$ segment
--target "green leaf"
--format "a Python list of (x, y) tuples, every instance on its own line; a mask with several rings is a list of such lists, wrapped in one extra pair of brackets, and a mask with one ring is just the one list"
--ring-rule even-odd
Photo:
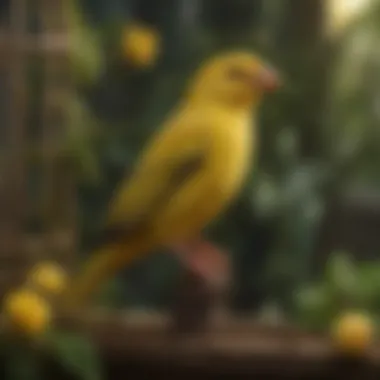
[(55, 331), (50, 333), (49, 339), (49, 343), (59, 362), (69, 371), (83, 380), (100, 380), (102, 376), (101, 362), (95, 347), (91, 342), (84, 337), (76, 334), (65, 332)]
[(42, 363), (40, 360), (39, 352), (26, 345), (24, 341), (23, 343), (17, 342), (7, 342), (9, 343), (7, 352), (5, 356), (5, 364), (6, 378), (9, 380), (39, 380), (42, 376)]
[(118, 277), (110, 281), (104, 286), (96, 300), (98, 305), (105, 307), (112, 308), (116, 308), (120, 307), (123, 303), (124, 297), (124, 291), (123, 287), (124, 283), (123, 279)]
[(367, 309), (370, 309), (378, 311), (380, 308), (380, 265), (379, 263), (372, 263), (368, 264), (362, 264), (358, 269), (358, 292), (360, 296), (361, 306)]
[(267, 176), (262, 176), (258, 181), (252, 195), (252, 199), (255, 205), (255, 212), (258, 216), (263, 218), (267, 218), (271, 217), (277, 213), (281, 204), (281, 198), (279, 193), (280, 189), (274, 178)]
[(326, 270), (326, 278), (327, 284), (331, 292), (337, 296), (342, 297), (346, 300), (353, 300), (357, 296), (358, 282), (358, 278), (356, 269), (354, 264), (347, 253), (343, 252), (334, 252), (330, 257), (327, 263)]
[(76, 169), (83, 180), (93, 183), (98, 183), (101, 179), (100, 163), (98, 158), (96, 149), (98, 140), (98, 134), (99, 130), (98, 125), (91, 113), (90, 109), (86, 105), (83, 99), (73, 96), (70, 101), (69, 108), (69, 122), (65, 141), (63, 143), (63, 154), (70, 159)]
[(86, 84), (91, 84), (99, 77), (104, 67), (104, 56), (103, 56), (99, 37), (95, 30), (85, 23), (83, 16), (83, 12), (76, 1), (70, 1), (70, 13), (69, 11), (70, 20), (69, 34), (71, 50), (72, 66), (76, 80)]
[(326, 327), (330, 323), (332, 318), (336, 314), (338, 306), (329, 292), (327, 287), (322, 284), (317, 284), (317, 285), (306, 287), (298, 291), (295, 298), (296, 313), (297, 319), (299, 324), (305, 327), (315, 329), (321, 329)]

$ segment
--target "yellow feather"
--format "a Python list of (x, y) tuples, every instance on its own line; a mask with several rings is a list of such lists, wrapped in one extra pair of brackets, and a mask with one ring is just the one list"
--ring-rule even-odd
[[(93, 255), (83, 272), (72, 286), (68, 298), (72, 305), (81, 303), (105, 280), (134, 260), (159, 247), (175, 243), (199, 234), (204, 227), (224, 210), (238, 193), (253, 161), (255, 116), (265, 85), (272, 86), (273, 77), (262, 61), (252, 54), (239, 52), (220, 55), (205, 63), (196, 74), (190, 84), (188, 93), (176, 110), (169, 116), (165, 124), (144, 150), (131, 177), (123, 182), (117, 190), (109, 211), (107, 226), (118, 228), (122, 236), (105, 246)], [(178, 174), (187, 167), (191, 169), (186, 176)]]

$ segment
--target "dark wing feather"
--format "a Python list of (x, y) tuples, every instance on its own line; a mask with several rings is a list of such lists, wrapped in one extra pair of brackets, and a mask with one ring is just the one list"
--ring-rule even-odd
[(130, 236), (134, 236), (140, 232), (147, 229), (152, 216), (156, 215), (159, 211), (182, 186), (196, 173), (204, 167), (206, 159), (205, 152), (195, 152), (190, 155), (185, 156), (183, 160), (177, 163), (175, 167), (171, 169), (169, 179), (165, 182), (165, 187), (150, 200), (150, 204), (145, 207), (146, 211), (141, 213), (138, 218), (132, 220), (126, 215), (125, 221), (119, 221), (115, 224), (108, 224), (99, 235), (99, 239), (97, 243), (100, 245), (107, 244), (129, 239)]

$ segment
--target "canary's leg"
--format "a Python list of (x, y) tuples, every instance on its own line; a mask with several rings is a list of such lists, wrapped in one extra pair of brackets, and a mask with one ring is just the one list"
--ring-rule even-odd
[(224, 306), (222, 300), (226, 292), (229, 279), (229, 262), (226, 254), (213, 244), (201, 239), (195, 239), (191, 241), (173, 246), (174, 252), (179, 257), (183, 264), (184, 273), (177, 287), (177, 293), (174, 305), (172, 311), (173, 324), (171, 326), (174, 332), (182, 334), (193, 334), (197, 332), (205, 331), (208, 322), (214, 312), (217, 316), (218, 308)]
[(230, 265), (228, 257), (221, 249), (209, 241), (199, 238), (176, 244), (172, 246), (174, 252), (180, 259), (186, 269), (195, 275), (197, 275), (213, 287), (220, 288), (228, 282), (230, 269)]

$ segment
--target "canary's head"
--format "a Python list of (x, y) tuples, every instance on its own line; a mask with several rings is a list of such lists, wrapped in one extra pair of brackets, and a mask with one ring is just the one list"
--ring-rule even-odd
[(273, 91), (279, 86), (280, 82), (276, 72), (256, 55), (248, 52), (230, 52), (215, 56), (200, 67), (190, 86), (189, 98), (195, 101), (219, 102), (225, 106), (244, 109), (251, 108), (260, 102), (264, 94)]

